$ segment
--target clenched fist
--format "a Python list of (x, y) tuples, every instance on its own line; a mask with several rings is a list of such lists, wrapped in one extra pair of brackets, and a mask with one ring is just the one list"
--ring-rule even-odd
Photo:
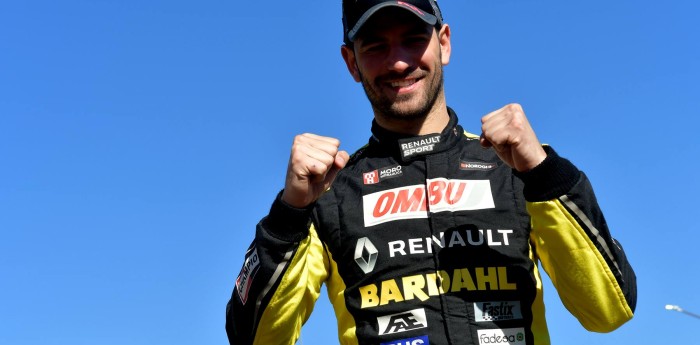
[(293, 143), (286, 178), (285, 187), (281, 197), (283, 201), (294, 207), (303, 208), (316, 201), (324, 191), (330, 187), (339, 170), (343, 168), (349, 159), (348, 152), (339, 150), (340, 143), (338, 139), (307, 133), (296, 136)]
[(512, 168), (520, 172), (525, 172), (530, 170), (538, 165), (546, 158), (546, 154), (529, 123), (522, 108), (519, 104), (510, 104), (487, 115), (482, 118), (482, 131), (480, 142), (483, 147), (493, 147), (500, 159)]

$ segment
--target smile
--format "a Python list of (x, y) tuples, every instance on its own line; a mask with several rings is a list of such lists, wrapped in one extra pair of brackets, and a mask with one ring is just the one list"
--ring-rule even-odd
[(409, 80), (405, 80), (393, 81), (389, 84), (393, 87), (399, 87), (401, 88), (410, 86), (416, 83), (417, 81), (417, 79), (407, 79)]

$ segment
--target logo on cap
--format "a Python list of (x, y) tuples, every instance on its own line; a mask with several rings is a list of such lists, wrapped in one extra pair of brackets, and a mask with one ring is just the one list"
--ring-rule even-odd
[(409, 8), (413, 10), (421, 15), (423, 15), (425, 14), (422, 10), (411, 4), (401, 1), (397, 1), (398, 4)]

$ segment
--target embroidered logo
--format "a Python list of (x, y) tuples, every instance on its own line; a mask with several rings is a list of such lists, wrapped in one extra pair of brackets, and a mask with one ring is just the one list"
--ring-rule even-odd
[(372, 184), (376, 184), (384, 180), (388, 179), (402, 176), (403, 171), (401, 165), (397, 165), (393, 166), (389, 166), (369, 172), (363, 174), (363, 181), (365, 185)]

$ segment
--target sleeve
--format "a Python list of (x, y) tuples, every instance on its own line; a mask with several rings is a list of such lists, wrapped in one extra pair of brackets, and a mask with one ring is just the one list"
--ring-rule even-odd
[(567, 160), (558, 156), (554, 150), (545, 146), (548, 155), (544, 162), (529, 172), (515, 174), (524, 181), (524, 193), (527, 204), (527, 210), (531, 217), (531, 241), (544, 269), (551, 279), (564, 305), (588, 331), (607, 332), (613, 331), (632, 318), (636, 305), (636, 276), (621, 246), (611, 235), (590, 183), (586, 176)]
[(277, 196), (268, 215), (257, 225), (255, 238), (246, 253), (243, 266), (237, 278), (233, 293), (226, 309), (226, 331), (231, 345), (268, 344), (294, 344), (300, 335), (301, 326), (307, 320), (320, 293), (321, 286), (328, 276), (329, 262), (323, 245), (309, 219), (312, 209), (297, 209), (283, 203)]

